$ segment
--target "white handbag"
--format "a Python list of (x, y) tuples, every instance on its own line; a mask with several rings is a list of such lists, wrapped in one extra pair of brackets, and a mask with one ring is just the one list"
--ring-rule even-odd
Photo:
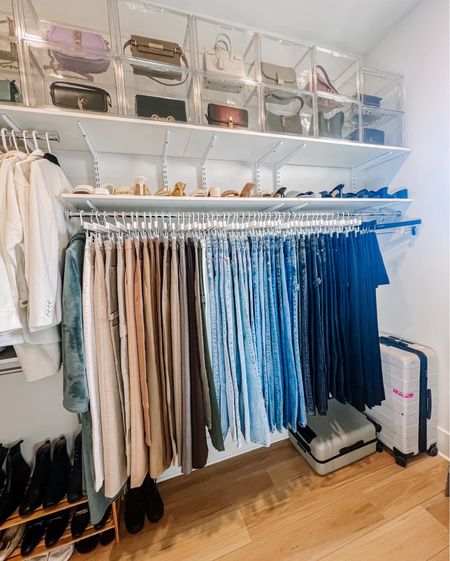
[[(228, 35), (221, 33), (217, 35), (213, 48), (205, 49), (204, 56), (204, 70), (209, 73), (222, 73), (229, 76), (240, 78), (245, 78), (245, 70), (243, 58), (233, 53), (231, 40)], [(243, 89), (243, 84), (230, 81), (215, 79), (210, 76), (205, 78), (205, 87), (210, 89), (238, 93)]]

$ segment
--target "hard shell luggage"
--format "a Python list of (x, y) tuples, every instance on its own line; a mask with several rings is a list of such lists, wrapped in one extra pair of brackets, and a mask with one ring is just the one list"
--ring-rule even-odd
[(343, 467), (375, 452), (377, 447), (377, 438), (375, 426), (364, 414), (359, 412), (350, 405), (343, 405), (335, 400), (330, 400), (327, 416), (309, 415), (307, 426), (303, 428), (299, 427), (296, 432), (289, 431), (289, 437), (291, 442), (297, 450), (319, 475), (324, 475)]
[(380, 337), (383, 376), (386, 398), (382, 405), (366, 410), (367, 416), (382, 427), (379, 437), (380, 442), (393, 451), (397, 464), (406, 468), (408, 457), (427, 451), (432, 456), (437, 454), (437, 413), (432, 404), (437, 393), (438, 374), (436, 354), (431, 348), (383, 334)]

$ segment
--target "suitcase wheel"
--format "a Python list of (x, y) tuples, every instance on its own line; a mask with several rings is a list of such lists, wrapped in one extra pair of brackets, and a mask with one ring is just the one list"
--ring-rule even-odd
[(381, 443), (383, 442), (377, 441), (376, 446), (376, 451), (380, 453), (383, 452), (384, 448), (383, 444)]
[(407, 467), (407, 459), (404, 455), (396, 454), (395, 455), (395, 460), (398, 466), (405, 468)]
[(427, 452), (430, 456), (434, 457), (437, 456), (438, 452), (438, 449), (436, 444), (432, 444), (434, 445), (431, 445)]

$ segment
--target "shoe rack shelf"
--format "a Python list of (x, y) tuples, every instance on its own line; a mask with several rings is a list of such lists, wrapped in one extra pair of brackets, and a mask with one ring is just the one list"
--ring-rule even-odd
[[(91, 523), (87, 527), (81, 536), (74, 538), (71, 533), (70, 522), (64, 533), (54, 546), (47, 548), (43, 540), (28, 556), (22, 556), (20, 549), (20, 544), (16, 549), (8, 558), (8, 560), (17, 560), (28, 559), (40, 555), (45, 554), (55, 549), (72, 544), (90, 537), (104, 533), (110, 530), (114, 530), (115, 536), (115, 543), (119, 543), (119, 531), (118, 508), (117, 503), (113, 502), (110, 516), (103, 527), (97, 531)], [(41, 507), (29, 515), (23, 517), (16, 514), (12, 516), (0, 526), (0, 531), (9, 528), (61, 511), (73, 508), (81, 504), (88, 503), (86, 498), (74, 503), (68, 503), (66, 500), (53, 507), (45, 509)]]
[(378, 210), (382, 208), (391, 211), (404, 213), (411, 203), (411, 199), (339, 198), (285, 198), (257, 197), (245, 198), (235, 197), (231, 198), (225, 197), (187, 197), (114, 195), (110, 196), (100, 195), (85, 195), (67, 194), (62, 196), (63, 202), (67, 210), (86, 211), (94, 210), (116, 212), (130, 212), (134, 211), (145, 212), (210, 212), (293, 211), (362, 211)]
[[(289, 165), (346, 168), (357, 169), (395, 162), (399, 168), (410, 152), (410, 148), (359, 143), (350, 141), (296, 136), (253, 131), (244, 129), (232, 129), (197, 125), (186, 123), (170, 123), (139, 118), (123, 117), (62, 110), (50, 108), (33, 108), (0, 104), (0, 112), (6, 125), (10, 126), (12, 122), (22, 130), (56, 130), (59, 134), (58, 150), (87, 152), (88, 148), (85, 138), (79, 131), (83, 128), (94, 150), (100, 153), (162, 157), (169, 131), (170, 137), (166, 152), (167, 158), (182, 158), (201, 160), (207, 151), (211, 160), (242, 162), (253, 164), (272, 151), (273, 155), (263, 160), (266, 165), (272, 165), (288, 157)], [(215, 136), (213, 149), (207, 150)]]
[(84, 498), (79, 501), (73, 503), (69, 503), (65, 500), (52, 507), (44, 509), (42, 506), (37, 509), (31, 514), (21, 517), (17, 511), (2, 524), (0, 524), (0, 531), (16, 526), (20, 525), (33, 520), (62, 511), (87, 503), (87, 498)]

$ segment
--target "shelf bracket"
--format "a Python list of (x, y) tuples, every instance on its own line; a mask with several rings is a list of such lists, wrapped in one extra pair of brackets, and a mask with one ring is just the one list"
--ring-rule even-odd
[(92, 157), (94, 169), (94, 175), (95, 185), (97, 189), (101, 186), (101, 182), (99, 164), (98, 154), (93, 145), (91, 140), (88, 135), (82, 123), (79, 120), (77, 123), (81, 133), (87, 145)]
[(162, 168), (163, 186), (165, 189), (169, 189), (168, 172), (167, 159), (168, 145), (169, 147), (170, 131), (166, 129), (162, 157)]
[(209, 143), (202, 156), (201, 161), (201, 178), (202, 190), (207, 193), (208, 188), (207, 184), (207, 180), (206, 163), (211, 151), (214, 147), (217, 137), (215, 133), (211, 138)]
[(283, 141), (279, 141), (265, 153), (261, 157), (256, 160), (254, 166), (253, 179), (256, 186), (256, 192), (259, 194), (261, 191), (261, 166), (273, 155), (280, 149), (283, 144)]
[(303, 143), (292, 150), (284, 157), (274, 164), (273, 169), (273, 174), (274, 190), (276, 191), (281, 188), (281, 168), (289, 163), (289, 162), (301, 148), (304, 148), (307, 144)]

